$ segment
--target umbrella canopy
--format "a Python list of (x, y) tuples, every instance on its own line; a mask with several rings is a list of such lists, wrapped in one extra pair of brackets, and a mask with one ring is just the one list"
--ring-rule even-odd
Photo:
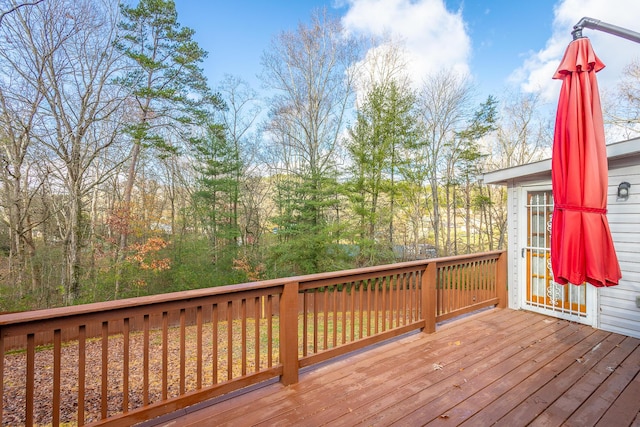
[(554, 201), (551, 240), (551, 262), (555, 282), (562, 284), (570, 283), (578, 285), (588, 282), (597, 287), (618, 285), (621, 274), (606, 215), (607, 199), (608, 171), (602, 113), (596, 74), (604, 65), (595, 54), (588, 38), (580, 38), (570, 43), (554, 78), (563, 80), (556, 118), (552, 160), (552, 186)]

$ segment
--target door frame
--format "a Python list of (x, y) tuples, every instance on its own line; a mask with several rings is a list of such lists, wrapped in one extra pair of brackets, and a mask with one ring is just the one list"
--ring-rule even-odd
[[(518, 304), (520, 308), (554, 317), (589, 325), (597, 328), (597, 319), (598, 293), (596, 288), (588, 283), (586, 286), (586, 310), (585, 317), (570, 313), (566, 313), (532, 305), (527, 302), (527, 257), (522, 255), (526, 252), (528, 223), (527, 208), (528, 192), (551, 191), (551, 183), (547, 184), (539, 184), (519, 187), (517, 195), (519, 201), (517, 212), (517, 223), (522, 225), (517, 228), (518, 238), (517, 252), (518, 276), (523, 279), (518, 281)], [(574, 286), (568, 284), (564, 286)]]

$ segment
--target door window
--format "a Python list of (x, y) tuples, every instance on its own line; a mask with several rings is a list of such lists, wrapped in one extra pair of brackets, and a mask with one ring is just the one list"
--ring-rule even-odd
[(527, 234), (526, 245), (523, 249), (522, 255), (526, 258), (526, 275), (527, 279), (526, 304), (547, 311), (559, 312), (582, 316), (586, 316), (586, 283), (579, 286), (569, 284), (564, 286), (556, 283), (553, 279), (551, 268), (550, 250), (551, 238), (551, 221), (553, 209), (552, 191), (532, 191), (527, 193)]

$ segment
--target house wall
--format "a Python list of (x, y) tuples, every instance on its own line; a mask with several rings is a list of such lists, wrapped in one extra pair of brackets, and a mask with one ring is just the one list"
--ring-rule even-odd
[(511, 183), (507, 186), (507, 210), (508, 214), (507, 235), (508, 271), (508, 285), (509, 307), (515, 309), (519, 308), (518, 286), (514, 285), (520, 283), (520, 272), (518, 266), (520, 256), (519, 227), (519, 214), (517, 216), (519, 199), (518, 194), (518, 188)]
[(515, 309), (519, 309), (523, 308), (521, 290), (519, 284), (526, 283), (527, 278), (523, 268), (521, 268), (523, 262), (522, 253), (522, 248), (526, 246), (526, 242), (522, 242), (522, 229), (527, 227), (526, 216), (522, 214), (525, 209), (526, 201), (526, 191), (533, 188), (537, 190), (544, 189), (551, 190), (551, 178), (544, 180), (537, 179), (521, 181), (511, 180), (507, 183), (508, 231), (507, 240), (508, 238), (507, 247), (509, 256), (508, 261), (508, 285), (509, 307)]
[[(608, 219), (622, 274), (622, 278), (618, 286), (598, 289), (598, 304), (596, 324), (598, 328), (640, 338), (640, 309), (636, 305), (636, 298), (640, 293), (640, 160), (628, 161), (610, 165), (608, 196)], [(521, 235), (519, 227), (526, 227), (526, 224), (520, 224), (521, 213), (525, 208), (525, 201), (521, 196), (530, 186), (551, 186), (550, 176), (548, 179), (529, 181), (510, 180), (507, 184), (508, 222), (508, 261), (509, 307), (517, 309), (522, 308), (517, 284), (525, 282), (526, 278), (520, 267), (523, 242), (519, 241)], [(622, 180), (631, 183), (630, 198), (626, 201), (617, 201), (617, 187)]]
[[(636, 305), (636, 297), (640, 296), (640, 167), (636, 161), (636, 165), (626, 165), (619, 167), (610, 166), (609, 175), (608, 206), (608, 219), (622, 274), (622, 278), (618, 286), (599, 289), (599, 320), (598, 324), (601, 329), (640, 338), (640, 309)], [(631, 184), (629, 200), (624, 201), (616, 201), (618, 183), (626, 181)]]

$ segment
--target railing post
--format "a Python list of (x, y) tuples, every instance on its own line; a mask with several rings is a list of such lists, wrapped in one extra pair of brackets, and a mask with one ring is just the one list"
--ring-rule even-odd
[(422, 305), (424, 320), (423, 333), (434, 333), (436, 330), (436, 314), (437, 292), (436, 288), (437, 280), (437, 264), (434, 262), (429, 262), (426, 267), (422, 277), (421, 292), (422, 290)]
[(279, 309), (280, 313), (280, 357), (283, 368), (283, 372), (281, 378), (281, 382), (285, 385), (293, 384), (298, 382), (298, 292), (299, 282), (289, 282), (285, 283)]
[(499, 256), (496, 263), (496, 290), (497, 296), (499, 300), (498, 307), (501, 308), (508, 308), (507, 277), (507, 252), (503, 251)]

